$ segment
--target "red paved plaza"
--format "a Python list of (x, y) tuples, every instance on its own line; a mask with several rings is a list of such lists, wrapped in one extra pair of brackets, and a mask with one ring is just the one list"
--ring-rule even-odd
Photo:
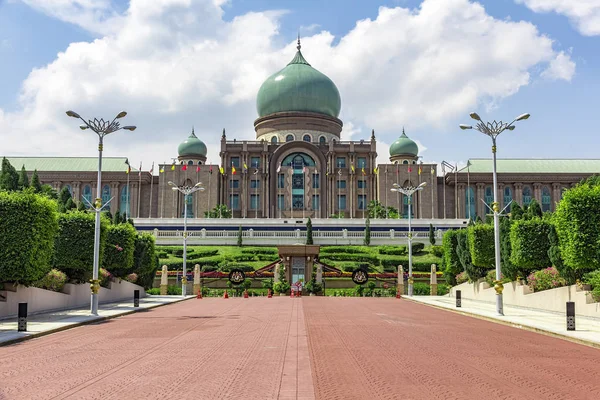
[(367, 399), (600, 399), (600, 350), (406, 301), (393, 299), (307, 297), (300, 299), (268, 298), (191, 300), (90, 325), (0, 348), (0, 399)]

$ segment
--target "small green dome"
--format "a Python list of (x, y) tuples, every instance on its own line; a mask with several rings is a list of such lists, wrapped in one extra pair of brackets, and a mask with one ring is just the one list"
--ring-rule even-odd
[(180, 157), (192, 156), (199, 156), (206, 157), (207, 153), (207, 148), (205, 144), (199, 139), (196, 136), (193, 129), (191, 135), (183, 142), (178, 146), (178, 153)]
[(316, 113), (338, 118), (341, 107), (341, 100), (339, 92), (333, 81), (323, 74), (315, 69), (305, 60), (300, 51), (300, 43), (298, 42), (297, 53), (291, 62), (284, 68), (271, 76), (263, 83), (258, 92), (257, 99), (257, 111), (260, 117), (279, 112), (288, 112), (292, 111)]
[(416, 143), (412, 140), (407, 137), (403, 129), (402, 135), (394, 142), (391, 145), (389, 149), (390, 156), (407, 155), (417, 157), (418, 155), (418, 147)]

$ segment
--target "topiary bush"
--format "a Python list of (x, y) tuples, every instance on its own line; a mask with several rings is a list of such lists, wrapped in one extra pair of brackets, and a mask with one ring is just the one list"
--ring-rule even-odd
[(54, 240), (58, 230), (56, 203), (48, 198), (28, 192), (0, 192), (0, 282), (14, 282), (20, 284), (29, 285), (43, 278), (51, 269), (55, 244)]
[(548, 252), (550, 248), (549, 235), (551, 228), (549, 223), (539, 218), (535, 218), (530, 220), (519, 220), (514, 222), (510, 229), (511, 253), (510, 262), (519, 268), (522, 274), (527, 275), (531, 270), (552, 266), (548, 256)]
[(457, 284), (456, 277), (463, 269), (458, 256), (457, 251), (458, 242), (457, 237), (458, 231), (454, 230), (449, 230), (444, 233), (442, 241), (442, 247), (443, 253), (441, 270), (443, 271), (446, 282), (451, 285)]
[(364, 248), (360, 246), (327, 246), (325, 247), (321, 247), (320, 249), (320, 253), (328, 254), (331, 253), (337, 253), (358, 254), (363, 254), (366, 252), (365, 248)]
[(407, 253), (407, 247), (405, 246), (380, 246), (378, 249), (379, 254), (386, 255), (406, 255)]
[(443, 246), (439, 246), (433, 245), (430, 250), (431, 254), (432, 254), (437, 257), (443, 257), (444, 251)]
[(57, 292), (61, 292), (68, 279), (65, 273), (56, 269), (51, 269), (43, 278), (33, 284), (34, 287), (40, 288)]
[(416, 243), (412, 243), (412, 255), (415, 255), (423, 251), (425, 246), (425, 244), (420, 242), (414, 242)]
[(477, 224), (467, 228), (469, 247), (471, 258), (471, 262), (474, 266), (483, 268), (486, 270), (495, 266), (494, 238), (494, 227), (486, 224)]
[(600, 302), (600, 270), (596, 270), (587, 274), (583, 277), (583, 282), (590, 285), (592, 290), (591, 292), (593, 297), (595, 301)]
[(135, 243), (137, 234), (134, 227), (127, 223), (115, 225), (109, 225), (107, 231), (106, 245), (104, 250), (103, 263), (104, 268), (108, 269), (114, 275), (122, 278), (133, 272), (134, 261)]
[[(87, 282), (92, 277), (93, 263), (95, 214), (77, 211), (76, 212), (62, 213), (58, 215), (58, 235), (56, 236), (54, 258), (54, 267), (66, 273), (70, 280), (74, 282)], [(106, 238), (107, 226), (109, 222), (105, 219), (101, 217), (100, 234), (100, 250), (99, 267), (102, 266), (103, 255)]]
[(152, 234), (142, 233), (137, 233), (134, 240), (133, 271), (137, 276), (137, 284), (146, 288), (150, 288), (152, 286), (157, 269), (159, 268), (158, 257), (156, 253), (155, 239)]

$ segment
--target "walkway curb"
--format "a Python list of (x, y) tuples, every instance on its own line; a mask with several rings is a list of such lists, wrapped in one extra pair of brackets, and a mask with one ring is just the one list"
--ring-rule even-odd
[(402, 298), (411, 302), (451, 312), (465, 316), (479, 319), (511, 327), (549, 336), (594, 348), (600, 349), (600, 343), (590, 341), (583, 339), (576, 338), (563, 334), (540, 328), (527, 325), (519, 324), (509, 321), (505, 321), (500, 319), (482, 315), (466, 311), (441, 306), (411, 299), (407, 296), (403, 296)]
[(0, 347), (6, 346), (32, 339), (63, 331), (77, 327), (124, 316), (136, 313), (138, 312), (152, 309), (193, 299), (196, 297), (191, 297), (179, 299), (168, 303), (156, 304), (148, 307), (125, 311), (123, 313), (107, 316), (100, 316), (85, 321), (75, 322), (71, 324), (56, 328), (54, 328), (44, 331), (29, 334), (29, 335), (18, 338), (8, 340), (0, 343)]

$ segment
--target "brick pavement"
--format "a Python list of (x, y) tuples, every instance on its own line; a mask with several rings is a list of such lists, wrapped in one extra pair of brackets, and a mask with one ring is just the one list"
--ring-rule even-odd
[(387, 298), (332, 298), (303, 298), (316, 398), (321, 399), (548, 399), (600, 399), (600, 350), (522, 330), (473, 318), (407, 301)]
[(81, 327), (0, 348), (0, 399), (166, 399), (324, 399), (600, 399), (600, 350), (402, 300), (374, 298), (337, 298), (307, 297), (300, 299), (268, 298), (191, 300)]

